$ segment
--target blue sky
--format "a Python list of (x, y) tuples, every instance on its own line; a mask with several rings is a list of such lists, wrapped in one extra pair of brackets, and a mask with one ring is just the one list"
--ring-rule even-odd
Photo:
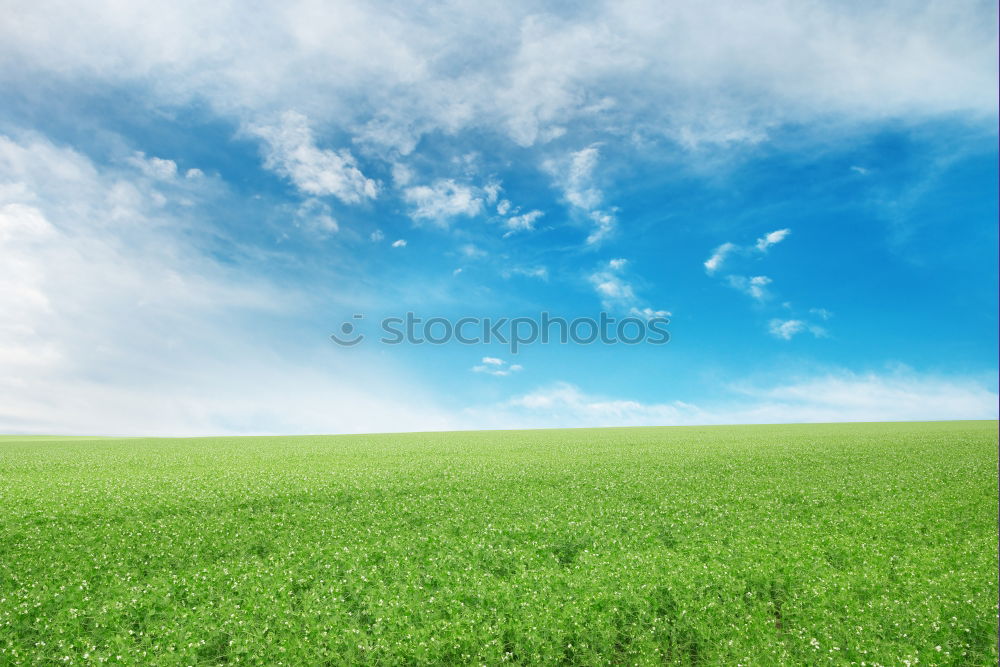
[[(540, 8), (527, 4), (278, 3), (246, 12), (232, 6), (180, 2), (146, 9), (99, 1), (69, 11), (34, 2), (13, 7), (0, 30), (0, 362), (0, 432), (162, 434), (357, 432), (437, 429), (997, 417), (997, 16), (991, 3), (891, 3), (874, 8), (846, 3), (584, 3)], [(377, 334), (377, 319), (411, 311), (425, 317), (626, 316), (670, 313), (668, 345), (528, 345), (514, 356), (504, 345), (385, 346), (370, 338), (350, 350), (329, 341), (341, 323), (363, 312), (365, 333)]]

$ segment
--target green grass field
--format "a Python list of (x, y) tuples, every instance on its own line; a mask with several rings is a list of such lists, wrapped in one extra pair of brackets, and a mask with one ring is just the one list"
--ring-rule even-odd
[(976, 422), (654, 428), (259, 438), (143, 439), (0, 438), (0, 664), (66, 663), (311, 665), (497, 663), (776, 665), (997, 665), (998, 557), (997, 422)]

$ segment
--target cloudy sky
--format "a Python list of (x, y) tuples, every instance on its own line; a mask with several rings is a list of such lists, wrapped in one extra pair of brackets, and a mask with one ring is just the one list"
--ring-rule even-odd
[[(57, 2), (10, 0), (0, 31), (0, 432), (105, 434), (328, 433), (468, 428), (997, 417), (997, 50), (995, 5), (987, 2), (616, 2), (435, 4), (359, 2), (203, 3)], [(425, 317), (613, 316), (670, 317), (667, 345), (529, 345), (513, 354), (504, 345), (334, 345), (330, 338), (346, 320), (364, 327), (409, 311)]]

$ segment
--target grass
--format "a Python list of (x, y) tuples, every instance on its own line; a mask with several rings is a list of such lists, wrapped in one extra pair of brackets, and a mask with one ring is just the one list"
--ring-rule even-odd
[(977, 422), (653, 428), (310, 437), (179, 439), (72, 439), (0, 438), (0, 664), (68, 663), (305, 665), (481, 663), (807, 665), (997, 665), (998, 534), (997, 422)]

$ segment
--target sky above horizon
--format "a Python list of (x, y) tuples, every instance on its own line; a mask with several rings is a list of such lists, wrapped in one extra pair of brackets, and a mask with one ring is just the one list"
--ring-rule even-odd
[[(0, 432), (152, 435), (367, 432), (452, 429), (869, 420), (997, 419), (998, 325), (997, 13), (993, 3), (639, 2), (422, 4), (289, 2), (257, 5), (181, 2), (150, 5), (97, 0), (74, 7), (42, 1), (9, 4), (0, 36)], [(422, 317), (536, 317), (543, 311), (562, 317), (669, 317), (668, 345), (528, 344), (515, 354), (503, 345), (383, 345), (373, 335), (379, 318), (413, 312)], [(367, 340), (347, 349), (329, 339), (344, 322), (361, 322)]]

